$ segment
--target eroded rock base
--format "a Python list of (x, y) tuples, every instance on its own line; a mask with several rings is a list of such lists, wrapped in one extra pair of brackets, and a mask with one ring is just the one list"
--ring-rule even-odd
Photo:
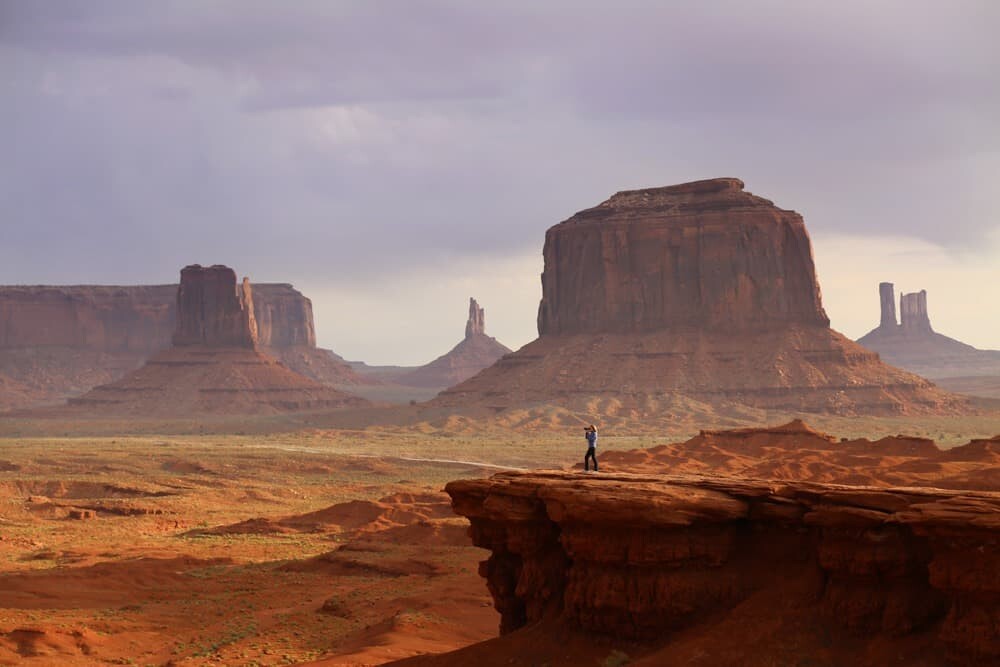
[(947, 492), (935, 489), (855, 487), (794, 482), (742, 481), (712, 477), (537, 472), (499, 474), (489, 479), (455, 481), (446, 486), (456, 512), (470, 519), (473, 543), (493, 552), (479, 567), (502, 617), (501, 633), (508, 633), (538, 621), (559, 620), (589, 633), (644, 640), (665, 640), (691, 626), (729, 612), (752, 597), (773, 591), (802, 612), (776, 606), (758, 622), (775, 624), (790, 613), (817, 614), (834, 632), (887, 647), (894, 642), (920, 643), (922, 653), (956, 664), (996, 664), (1000, 655), (1000, 494), (989, 492)]

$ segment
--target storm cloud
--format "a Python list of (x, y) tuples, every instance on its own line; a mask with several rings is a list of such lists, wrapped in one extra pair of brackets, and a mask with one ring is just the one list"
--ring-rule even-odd
[[(795, 1), (478, 3), (423, 0), (344, 2), (174, 1), (0, 2), (0, 92), (3, 98), (0, 173), (0, 283), (160, 282), (173, 280), (183, 264), (224, 262), (257, 280), (293, 281), (315, 298), (318, 316), (338, 306), (321, 303), (316, 294), (368, 295), (371, 313), (358, 304), (350, 320), (329, 315), (319, 335), (359, 341), (355, 355), (367, 354), (365, 325), (429, 308), (408, 299), (385, 311), (416, 280), (463, 289), (489, 284), (488, 268), (531, 265), (547, 227), (619, 190), (725, 175), (742, 177), (750, 190), (803, 213), (816, 238), (911, 238), (956, 256), (992, 253), (1000, 223), (993, 195), (1000, 168), (1000, 48), (995, 37), (1000, 5), (986, 1), (804, 3)], [(502, 319), (516, 318), (508, 344), (527, 342), (537, 297), (537, 273), (497, 308)], [(413, 352), (429, 359), (461, 332), (457, 331)], [(459, 317), (469, 294), (455, 294)]]

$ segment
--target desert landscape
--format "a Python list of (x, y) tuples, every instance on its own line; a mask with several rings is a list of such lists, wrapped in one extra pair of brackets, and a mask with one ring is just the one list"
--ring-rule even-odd
[[(830, 329), (821, 305), (803, 218), (746, 193), (734, 178), (617, 194), (597, 210), (627, 209), (626, 232), (586, 211), (549, 230), (537, 340), (426, 402), (374, 402), (297, 373), (261, 345), (301, 326), (301, 309), (257, 323), (254, 285), (225, 266), (185, 266), (176, 291), (174, 334), (141, 367), (58, 405), (9, 411), (0, 420), (1, 547), (4, 558), (0, 659), (9, 664), (392, 664), (779, 664), (806, 653), (823, 664), (884, 664), (889, 657), (920, 665), (989, 664), (1000, 657), (997, 531), (1000, 525), (1000, 411), (994, 399), (947, 393), (922, 378), (891, 367)], [(685, 228), (702, 235), (696, 246), (730, 272), (709, 285), (677, 276), (652, 245), (690, 237)], [(595, 246), (605, 271), (566, 278), (557, 232), (584, 244), (640, 238), (643, 255)], [(659, 276), (649, 290), (692, 302), (681, 320), (652, 309), (648, 296), (621, 291), (649, 274)], [(580, 430), (594, 421), (601, 425), (600, 473), (581, 471)], [(464, 360), (483, 345), (483, 310), (471, 300), (465, 340), (451, 356)], [(420, 372), (426, 377), (460, 366), (442, 357)], [(751, 228), (759, 246), (726, 246)]]
[(993, 303), (1000, 259), (993, 193), (996, 49), (998, 10), (988, 3), (899, 8), (754, 2), (726, 7), (528, 3), (461, 7), (454, 3), (133, 3), (111, 0), (59, 8), (14, 0), (0, 4), (0, 85), (14, 122), (2, 124), (0, 279), (0, 665), (547, 667), (991, 667), (1000, 664), (1000, 327)]

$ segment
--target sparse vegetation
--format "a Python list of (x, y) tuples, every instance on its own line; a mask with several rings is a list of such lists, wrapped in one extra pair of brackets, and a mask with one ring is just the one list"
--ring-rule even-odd
[(630, 659), (628, 655), (621, 650), (615, 649), (605, 658), (601, 664), (602, 667), (623, 667), (629, 663)]

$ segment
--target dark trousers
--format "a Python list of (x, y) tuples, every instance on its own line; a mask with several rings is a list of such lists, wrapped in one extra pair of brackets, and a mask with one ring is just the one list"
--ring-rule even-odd
[(596, 457), (596, 448), (590, 446), (587, 450), (584, 461), (585, 465), (585, 470), (589, 470), (589, 461), (592, 460), (594, 469), (596, 472), (598, 469), (598, 465)]

